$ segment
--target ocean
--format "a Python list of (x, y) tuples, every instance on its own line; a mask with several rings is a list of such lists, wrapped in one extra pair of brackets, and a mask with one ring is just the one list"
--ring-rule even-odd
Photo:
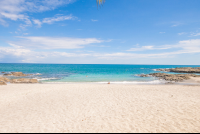
[(155, 73), (160, 72), (154, 69), (165, 68), (187, 67), (200, 67), (200, 65), (140, 65), (106, 64), (31, 64), (11, 63), (0, 63), (0, 75), (3, 75), (2, 72), (7, 72), (5, 73), (14, 72), (22, 72), (26, 74), (34, 74), (26, 78), (35, 78), (39, 80), (39, 82), (44, 83), (61, 83), (82, 82), (104, 83), (112, 82), (111, 83), (124, 83), (146, 84), (144, 83), (151, 84), (158, 84), (164, 82), (152, 77), (141, 77), (137, 76), (140, 74), (144, 74)]

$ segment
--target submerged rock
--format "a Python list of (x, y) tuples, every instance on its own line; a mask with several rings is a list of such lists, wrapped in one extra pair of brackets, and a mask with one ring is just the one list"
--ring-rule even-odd
[(38, 83), (38, 80), (36, 79), (30, 79), (23, 78), (19, 79), (13, 79), (9, 82), (14, 83)]
[(14, 76), (26, 76), (28, 75), (21, 73), (23, 72), (12, 72), (10, 73)]
[(4, 74), (4, 76), (14, 76), (18, 77), (25, 76), (29, 76), (33, 74), (25, 74), (21, 72), (11, 72), (10, 74), (8, 73)]
[(7, 74), (2, 75), (5, 76), (14, 76), (11, 74), (5, 73)]

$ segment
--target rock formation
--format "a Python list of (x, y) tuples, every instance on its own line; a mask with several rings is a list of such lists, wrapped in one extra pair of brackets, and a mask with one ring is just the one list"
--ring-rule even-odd
[(6, 83), (10, 81), (9, 79), (4, 77), (0, 77), (0, 85), (8, 85)]
[(7, 82), (11, 81), (9, 79), (4, 77), (0, 77), (0, 81)]
[[(14, 83), (38, 83), (38, 80), (36, 79), (20, 78), (21, 79), (9, 79), (5, 77), (0, 77), (0, 85), (8, 85), (6, 84), (7, 82)], [(2, 76), (11, 76), (20, 77), (32, 75), (33, 74), (24, 74), (21, 72), (10, 72), (12, 73), (7, 74), (9, 73), (6, 73)]]
[(182, 68), (178, 68), (164, 69), (155, 69), (158, 71), (172, 72), (183, 73), (200, 73), (200, 67), (194, 67), (196, 68), (188, 67), (184, 67)]
[(38, 83), (38, 80), (36, 79), (30, 79), (23, 78), (19, 79), (13, 79), (9, 82), (14, 83)]
[(0, 85), (7, 85), (6, 82), (2, 81), (0, 81)]
[(4, 76), (14, 76), (12, 74), (6, 73), (4, 74), (2, 75)]
[(149, 76), (157, 77), (161, 79), (163, 79), (167, 81), (173, 81), (177, 82), (190, 79), (190, 77), (200, 77), (200, 75), (190, 74), (173, 74), (159, 73), (151, 73), (153, 74), (149, 74)]
[(150, 75), (146, 74), (141, 74), (137, 76), (144, 77), (150, 77)]
[(14, 76), (18, 77), (25, 76), (29, 76), (33, 74), (24, 74), (21, 72), (11, 72), (10, 74), (8, 73), (4, 74), (4, 76)]

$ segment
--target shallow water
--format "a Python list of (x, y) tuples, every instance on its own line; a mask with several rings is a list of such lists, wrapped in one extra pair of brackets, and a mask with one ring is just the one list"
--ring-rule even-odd
[(33, 78), (37, 78), (40, 82), (47, 83), (55, 83), (76, 82), (92, 82), (105, 83), (109, 82), (116, 83), (141, 83), (143, 84), (147, 83), (151, 84), (157, 84), (163, 82), (153, 77), (140, 77), (136, 75), (141, 74), (146, 74), (160, 72), (154, 69), (163, 68), (188, 67), (200, 67), (197, 65), (144, 65), (117, 65), (95, 64), (16, 64), (4, 63), (0, 63), (0, 72), (8, 72), (6, 73), (13, 72), (22, 72), (26, 74), (35, 74), (27, 77)]

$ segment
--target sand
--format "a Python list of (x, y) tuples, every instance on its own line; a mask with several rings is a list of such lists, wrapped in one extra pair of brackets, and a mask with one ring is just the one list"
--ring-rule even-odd
[(62, 132), (200, 132), (200, 86), (170, 85), (133, 85), (93, 84), (15, 84), (10, 84), (6, 86), (0, 86), (0, 132)]
[(195, 82), (200, 84), (200, 77), (191, 77), (190, 79)]
[(177, 82), (174, 84), (180, 84), (193, 85), (199, 85), (200, 87), (200, 77), (190, 77), (190, 79), (182, 81), (183, 82)]

